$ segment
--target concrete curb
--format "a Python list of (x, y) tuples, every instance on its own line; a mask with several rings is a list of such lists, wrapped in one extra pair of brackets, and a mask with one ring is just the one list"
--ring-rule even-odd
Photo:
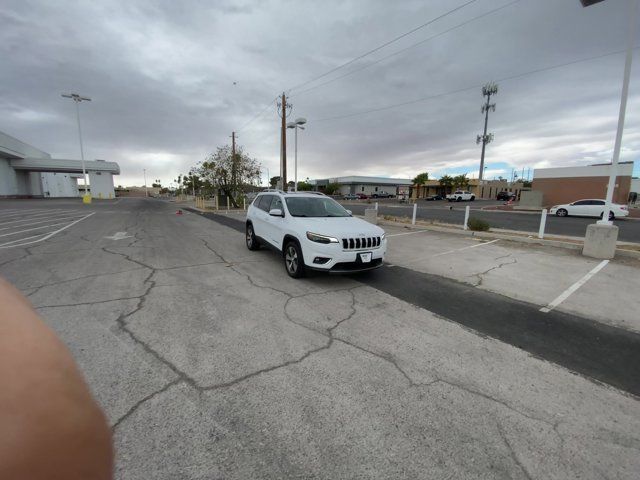
[[(505, 230), (500, 231), (478, 232), (467, 230), (466, 231), (456, 226), (451, 227), (432, 224), (420, 224), (412, 225), (408, 223), (390, 221), (378, 218), (378, 225), (398, 226), (407, 228), (427, 230), (488, 239), (502, 239), (522, 243), (556, 247), (581, 251), (583, 247), (583, 239), (576, 237), (560, 237), (540, 239), (528, 232), (513, 231)], [(618, 247), (616, 250), (616, 256), (640, 259), (640, 251), (630, 250)], [(567, 240), (574, 240), (573, 242)]]

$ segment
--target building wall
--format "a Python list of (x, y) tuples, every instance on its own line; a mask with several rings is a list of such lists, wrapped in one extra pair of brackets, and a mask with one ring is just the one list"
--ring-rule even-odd
[(106, 199), (111, 198), (115, 198), (115, 194), (112, 174), (107, 172), (97, 172), (92, 171), (88, 172), (89, 182), (89, 188), (92, 198), (101, 198)]
[(74, 174), (64, 173), (41, 173), (43, 195), (46, 197), (78, 197), (79, 193), (76, 176)]
[(9, 159), (0, 158), (0, 197), (5, 196), (9, 196), (18, 195), (18, 190), (17, 179), (15, 170), (9, 165)]
[(340, 194), (343, 195), (351, 193), (362, 193), (369, 196), (373, 195), (375, 193), (384, 191), (395, 195), (397, 194), (398, 186), (396, 185), (380, 185), (358, 184), (346, 184), (340, 186)]
[[(541, 191), (543, 194), (543, 204), (546, 206), (569, 203), (582, 199), (594, 198), (597, 199), (602, 199), (606, 198), (606, 193), (609, 178), (605, 176), (594, 177), (593, 175), (586, 177), (558, 178), (534, 178), (532, 188), (535, 191)], [(631, 180), (631, 176), (618, 176), (616, 179), (616, 187), (614, 190), (613, 203), (627, 204), (630, 190)]]

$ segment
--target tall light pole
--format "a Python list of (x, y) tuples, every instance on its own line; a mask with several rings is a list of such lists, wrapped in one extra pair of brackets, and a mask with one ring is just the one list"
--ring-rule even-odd
[[(602, 218), (598, 223), (604, 225), (613, 225), (609, 219), (617, 175), (621, 144), (624, 127), (629, 86), (634, 44), (635, 40), (638, 5), (638, 0), (629, 0), (629, 12), (627, 17), (629, 21), (628, 32), (628, 39), (622, 88), (618, 122), (609, 178), (606, 194), (605, 207)], [(586, 7), (603, 0), (580, 0), (584, 7)]]
[(486, 103), (481, 106), (481, 113), (485, 114), (484, 130), (483, 135), (477, 135), (477, 144), (482, 143), (481, 159), (479, 171), (479, 184), (483, 181), (484, 165), (484, 160), (486, 145), (493, 140), (493, 134), (491, 133), (487, 134), (488, 118), (489, 110), (495, 111), (495, 103), (491, 105), (490, 100), (491, 96), (498, 94), (498, 85), (494, 83), (487, 83), (482, 89), (482, 95), (487, 98)]
[(144, 180), (145, 196), (146, 197), (148, 197), (148, 192), (146, 180), (146, 169), (143, 169)]
[(306, 129), (302, 126), (307, 122), (305, 118), (296, 118), (295, 122), (291, 122), (287, 124), (287, 128), (290, 129), (292, 128), (295, 129), (295, 148), (294, 152), (295, 152), (294, 156), (295, 160), (294, 173), (294, 191), (297, 192), (298, 190), (297, 163), (298, 165), (297, 156), (298, 133), (298, 129)]
[(87, 179), (84, 156), (81, 126), (79, 110), (79, 103), (83, 101), (91, 101), (91, 98), (82, 96), (76, 93), (69, 94), (62, 94), (62, 97), (69, 98), (73, 100), (76, 106), (77, 120), (79, 136), (80, 147), (82, 168), (83, 173), (84, 187), (84, 202), (89, 204), (86, 197), (88, 196), (87, 183), (88, 185)]

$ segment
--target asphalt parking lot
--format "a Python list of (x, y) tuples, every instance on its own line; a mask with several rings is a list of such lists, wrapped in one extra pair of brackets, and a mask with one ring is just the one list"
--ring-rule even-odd
[(636, 478), (640, 467), (640, 343), (637, 296), (638, 264), (631, 260), (609, 262), (556, 306), (554, 301), (599, 265), (570, 252), (390, 227), (388, 265), (368, 275), (343, 277), (317, 275), (298, 281), (288, 278), (277, 254), (264, 250), (250, 253), (244, 245), (241, 217), (191, 213), (176, 214), (175, 204), (151, 199), (125, 199), (84, 206), (75, 201), (0, 201), (0, 234), (16, 232), (14, 219), (34, 221), (25, 211), (60, 209), (81, 220), (0, 238), (0, 273), (26, 294), (45, 320), (69, 346), (112, 424), (117, 454), (117, 478), (619, 478)]

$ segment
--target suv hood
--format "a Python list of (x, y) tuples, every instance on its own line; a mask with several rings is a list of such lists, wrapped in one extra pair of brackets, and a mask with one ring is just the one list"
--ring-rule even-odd
[(362, 235), (366, 236), (380, 236), (384, 233), (383, 229), (364, 220), (354, 217), (293, 217), (301, 221), (300, 226), (306, 226), (307, 230), (313, 233), (341, 238)]

